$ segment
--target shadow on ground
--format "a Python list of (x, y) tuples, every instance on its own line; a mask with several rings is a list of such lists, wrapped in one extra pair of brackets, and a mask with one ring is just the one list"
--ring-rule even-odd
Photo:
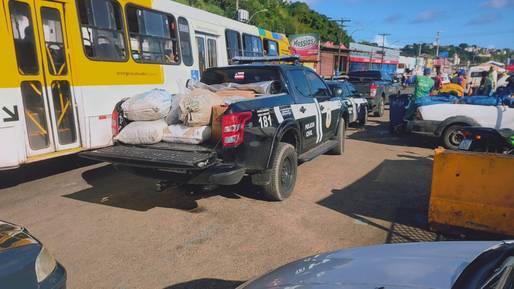
[(232, 199), (238, 199), (242, 196), (260, 200), (262, 197), (258, 189), (254, 187), (245, 179), (240, 184), (233, 186), (222, 187), (212, 190), (204, 190), (200, 187), (186, 186), (171, 186), (162, 191), (157, 191), (156, 186), (157, 180), (138, 176), (124, 171), (119, 171), (112, 164), (100, 167), (94, 168), (83, 173), (82, 177), (91, 187), (65, 196), (65, 197), (77, 200), (109, 206), (139, 211), (147, 211), (156, 207), (179, 209), (193, 213), (199, 213), (206, 210), (198, 205), (198, 200), (216, 196), (221, 196)]
[(200, 279), (186, 282), (177, 284), (164, 288), (165, 289), (235, 289), (244, 282), (242, 281), (232, 281), (216, 279), (210, 279), (206, 278), (204, 279)]
[(432, 149), (439, 146), (439, 141), (437, 138), (418, 134), (406, 134), (398, 135), (392, 134), (389, 130), (389, 122), (387, 121), (375, 118), (370, 118), (368, 121), (368, 125), (363, 129), (358, 130), (348, 135), (348, 139), (371, 142), (381, 144), (416, 147)]
[[(386, 160), (359, 180), (344, 188), (332, 190), (332, 195), (318, 202), (321, 205), (351, 217), (359, 224), (372, 226), (387, 232), (386, 243), (421, 242), (448, 240), (491, 240), (504, 239), (504, 237), (496, 235), (467, 231), (445, 231), (444, 234), (433, 232), (429, 229), (428, 218), (429, 201), (431, 186), (432, 162), (430, 158), (408, 155), (398, 155), (404, 159), (396, 160)], [(389, 221), (390, 225), (383, 225)]]
[(4, 171), (0, 171), (0, 189), (3, 189), (15, 186), (19, 184), (47, 177), (65, 172), (71, 170), (91, 165), (97, 163), (94, 161), (85, 159), (75, 155), (69, 155), (23, 165), (20, 167), (15, 169)]

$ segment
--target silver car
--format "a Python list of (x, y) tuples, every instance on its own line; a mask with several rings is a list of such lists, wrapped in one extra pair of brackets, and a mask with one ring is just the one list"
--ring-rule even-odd
[(451, 289), (514, 289), (514, 241), (508, 242), (497, 242), (447, 242), (394, 244), (348, 249), (317, 255), (293, 262), (255, 279), (242, 285), (237, 289), (373, 289), (379, 288), (388, 289)]

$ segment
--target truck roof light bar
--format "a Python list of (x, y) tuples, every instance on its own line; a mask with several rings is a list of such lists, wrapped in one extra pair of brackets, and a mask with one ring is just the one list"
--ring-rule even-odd
[(237, 56), (233, 58), (232, 59), (233, 63), (236, 64), (245, 64), (256, 63), (277, 62), (292, 62), (296, 65), (300, 65), (300, 56), (296, 55), (287, 55), (283, 56), (273, 56), (255, 57)]

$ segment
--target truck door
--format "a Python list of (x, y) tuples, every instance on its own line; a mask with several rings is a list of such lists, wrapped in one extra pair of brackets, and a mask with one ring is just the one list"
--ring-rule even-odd
[(295, 97), (295, 104), (291, 105), (291, 109), (294, 117), (299, 123), (302, 136), (302, 146), (301, 151), (304, 152), (315, 146), (320, 141), (319, 136), (321, 136), (321, 132), (319, 130), (319, 118), (318, 107), (314, 99), (311, 94), (310, 88), (306, 80), (305, 69), (299, 68), (290, 70), (290, 75), (293, 87), (291, 89)]
[(64, 4), (50, 1), (36, 0), (29, 1), (25, 0), (14, 1), (9, 1), (10, 26), (15, 48), (23, 107), (19, 113), (25, 117), (28, 156), (36, 158), (49, 153), (72, 150), (80, 147), (80, 139), (78, 135), (78, 130), (74, 99), (72, 95), (72, 89), (65, 27), (63, 19)]
[(326, 84), (314, 71), (306, 69), (305, 72), (307, 82), (310, 87), (311, 95), (316, 105), (318, 112), (319, 120), (318, 124), (319, 128), (318, 129), (321, 134), (318, 138), (318, 143), (331, 139), (335, 134), (340, 114), (341, 100), (332, 99), (332, 95), (330, 89)]

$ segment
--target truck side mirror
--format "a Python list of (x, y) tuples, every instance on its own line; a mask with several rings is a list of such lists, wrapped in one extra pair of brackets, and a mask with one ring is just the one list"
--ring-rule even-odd
[(339, 87), (337, 88), (335, 88), (334, 91), (334, 96), (341, 96), (343, 93), (343, 89)]

